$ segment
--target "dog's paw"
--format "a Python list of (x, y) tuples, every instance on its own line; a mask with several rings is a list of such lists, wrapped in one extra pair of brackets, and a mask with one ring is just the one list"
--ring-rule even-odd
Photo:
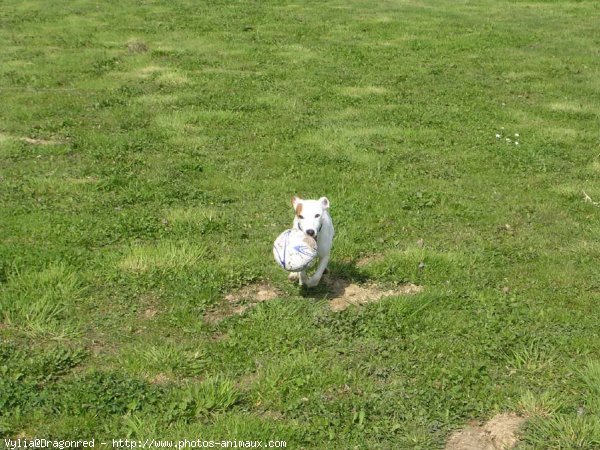
[(296, 272), (291, 272), (288, 276), (288, 280), (292, 282), (294, 282), (298, 281), (300, 277), (298, 273)]
[(314, 278), (314, 277), (307, 280), (303, 283), (306, 287), (311, 288), (316, 287), (319, 283), (320, 282), (320, 278)]

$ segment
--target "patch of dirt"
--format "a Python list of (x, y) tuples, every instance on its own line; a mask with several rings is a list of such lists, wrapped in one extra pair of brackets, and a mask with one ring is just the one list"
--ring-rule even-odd
[(282, 293), (278, 290), (265, 283), (251, 285), (245, 286), (236, 291), (225, 296), (223, 300), (219, 306), (213, 310), (207, 312), (204, 316), (205, 321), (210, 324), (216, 324), (228, 317), (235, 315), (240, 315), (244, 313), (255, 306), (259, 303), (272, 300), (276, 298), (281, 297)]
[(164, 385), (169, 384), (173, 382), (172, 378), (167, 375), (163, 373), (159, 373), (155, 375), (155, 376), (148, 380), (151, 384), (158, 385)]
[[(329, 402), (341, 399), (342, 398), (346, 398), (352, 394), (354, 390), (347, 384), (342, 385), (344, 386), (339, 386), (331, 388), (324, 392), (321, 396), (322, 400)], [(359, 394), (358, 392), (355, 393)]]
[[(371, 283), (357, 284), (345, 279), (326, 276), (322, 281), (327, 291), (327, 296), (330, 300), (330, 309), (335, 312), (342, 311), (352, 305), (359, 306), (379, 301), (387, 297), (405, 295), (414, 295), (423, 291), (423, 286), (408, 284), (391, 289), (384, 289), (380, 286)], [(267, 283), (261, 283), (246, 286), (225, 296), (219, 305), (205, 313), (204, 318), (205, 322), (214, 325), (228, 317), (243, 314), (260, 303), (282, 297), (283, 293)]]
[(384, 260), (384, 256), (382, 255), (368, 255), (361, 258), (356, 261), (356, 266), (357, 268), (361, 268), (369, 265), (372, 263), (378, 263)]
[(204, 314), (203, 318), (205, 322), (211, 325), (215, 325), (217, 324), (227, 317), (231, 315), (232, 314), (227, 314), (222, 311), (218, 310), (219, 309), (213, 310), (211, 309)]
[(88, 347), (91, 352), (93, 356), (97, 356), (103, 353), (104, 347), (104, 343), (101, 341), (94, 339), (94, 341), (93, 339)]
[(154, 307), (150, 307), (148, 308), (142, 312), (142, 318), (145, 319), (150, 319), (154, 317), (158, 312), (158, 311), (159, 310)]
[(225, 297), (225, 300), (230, 303), (238, 303), (244, 300), (250, 300), (256, 303), (271, 300), (281, 295), (280, 291), (265, 283), (255, 285), (250, 285), (243, 287), (237, 291), (229, 294)]
[(146, 293), (139, 298), (140, 308), (138, 315), (139, 318), (145, 320), (149, 320), (155, 317), (160, 311), (158, 306), (160, 298), (157, 294), (153, 293)]
[(335, 312), (342, 311), (352, 305), (359, 306), (380, 301), (382, 299), (387, 297), (403, 295), (414, 295), (423, 291), (423, 287), (418, 285), (408, 284), (391, 289), (383, 289), (379, 286), (375, 284), (358, 284), (342, 279), (328, 279), (324, 281), (328, 289), (331, 298), (330, 303), (330, 309)]
[(64, 143), (56, 140), (52, 140), (38, 139), (25, 137), (20, 139), (23, 142), (33, 145), (60, 145)]
[(262, 417), (269, 420), (274, 421), (280, 421), (284, 420), (285, 417), (283, 413), (277, 411), (273, 411), (267, 410), (260, 413), (258, 414)]
[(127, 44), (127, 48), (130, 53), (145, 53), (149, 51), (148, 45), (146, 43), (139, 41), (133, 41), (128, 43)]
[(495, 416), (487, 422), (482, 425), (478, 424), (472, 424), (463, 429), (452, 434), (448, 440), (446, 445), (445, 450), (509, 450), (515, 447), (518, 442), (517, 434), (526, 419), (513, 413), (504, 413)]
[(225, 333), (215, 333), (211, 335), (210, 338), (212, 342), (221, 342), (225, 341), (229, 339), (229, 335), (228, 335)]

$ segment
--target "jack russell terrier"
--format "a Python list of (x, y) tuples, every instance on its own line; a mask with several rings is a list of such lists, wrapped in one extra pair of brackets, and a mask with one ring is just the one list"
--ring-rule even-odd
[(304, 285), (308, 287), (315, 287), (319, 282), (327, 267), (333, 242), (334, 232), (333, 223), (328, 211), (330, 205), (329, 201), (325, 196), (317, 200), (305, 200), (295, 196), (292, 199), (292, 205), (295, 211), (295, 215), (293, 223), (293, 228), (297, 228), (317, 241), (318, 249), (319, 264), (314, 274), (309, 278), (305, 271), (289, 273), (289, 280), (294, 281), (299, 280), (300, 285)]

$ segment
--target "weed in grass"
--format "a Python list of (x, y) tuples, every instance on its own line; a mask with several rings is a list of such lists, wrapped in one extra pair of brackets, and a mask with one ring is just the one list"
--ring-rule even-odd
[(240, 393), (236, 390), (233, 382), (223, 377), (218, 376), (209, 378), (198, 384), (190, 384), (177, 393), (166, 412), (166, 416), (170, 422), (183, 420), (184, 421), (191, 421), (206, 418), (212, 414), (229, 410), (238, 403), (241, 399)]
[(154, 407), (159, 404), (161, 397), (161, 391), (157, 386), (132, 378), (115, 373), (109, 373), (96, 371), (66, 380), (58, 386), (63, 395), (53, 400), (52, 408), (66, 414), (77, 415), (91, 413), (99, 415), (105, 415), (124, 414)]
[(590, 393), (592, 398), (600, 398), (600, 361), (589, 361), (586, 367), (582, 370), (580, 375), (583, 382), (584, 382), (587, 389)]
[(64, 264), (57, 264), (49, 267), (39, 272), (30, 271), (24, 272), (16, 271), (11, 274), (6, 282), (0, 288), (0, 315), (6, 324), (23, 330), (32, 336), (44, 336), (59, 339), (74, 335), (78, 330), (68, 319), (67, 309), (76, 307), (78, 301), (81, 297), (83, 289), (80, 280), (74, 272)]
[(523, 371), (529, 374), (533, 374), (542, 370), (553, 362), (553, 357), (547, 349), (541, 348), (539, 344), (533, 343), (529, 343), (514, 351), (513, 349), (511, 361), (509, 363), (511, 367), (518, 371)]
[(589, 361), (587, 365), (579, 371), (579, 376), (583, 386), (581, 394), (572, 399), (561, 398), (560, 394), (551, 395), (546, 392), (542, 396), (534, 397), (530, 394), (525, 395), (521, 403), (525, 410), (531, 414), (531, 419), (528, 424), (524, 438), (525, 444), (524, 448), (596, 448), (600, 446), (600, 420), (598, 416), (600, 409), (600, 364), (596, 361)]
[(47, 404), (47, 396), (44, 390), (60, 381), (60, 377), (67, 375), (70, 371), (84, 362), (87, 357), (87, 352), (82, 349), (54, 345), (32, 351), (25, 351), (19, 348), (16, 344), (8, 342), (2, 342), (0, 353), (0, 412), (0, 417), (6, 417), (17, 420), (23, 414), (28, 414)]
[(557, 415), (549, 418), (535, 418), (530, 420), (526, 428), (524, 448), (529, 449), (545, 448), (568, 449), (594, 449), (600, 447), (600, 418), (593, 416), (580, 417), (576, 416)]
[(205, 248), (186, 243), (161, 242), (158, 246), (146, 247), (134, 247), (129, 255), (123, 259), (120, 265), (121, 268), (135, 273), (152, 271), (165, 272), (169, 271), (176, 272), (182, 270), (188, 270), (194, 267), (199, 260), (205, 256), (206, 252)]
[[(138, 356), (135, 357), (141, 359), (144, 369), (160, 373), (166, 372), (168, 374), (176, 374), (180, 376), (195, 376), (200, 375), (206, 370), (206, 359), (202, 352), (198, 350), (194, 351), (193, 350), (183, 351), (177, 346), (169, 345), (163, 345), (159, 346), (150, 346)], [(139, 365), (138, 361), (135, 365)]]
[(562, 411), (566, 408), (566, 403), (560, 396), (552, 392), (546, 391), (536, 394), (531, 391), (528, 391), (523, 394), (518, 402), (518, 408), (525, 417), (551, 417)]
[(123, 417), (123, 428), (125, 432), (125, 437), (129, 439), (144, 439), (149, 436), (162, 436), (162, 430), (164, 425), (161, 418), (155, 418), (133, 414)]

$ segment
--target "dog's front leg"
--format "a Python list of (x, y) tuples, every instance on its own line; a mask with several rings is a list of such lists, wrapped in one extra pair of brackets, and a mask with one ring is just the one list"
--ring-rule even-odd
[(300, 286), (304, 285), (308, 286), (309, 281), (310, 281), (308, 276), (307, 275), (306, 271), (303, 271), (299, 273), (299, 282)]
[[(316, 287), (319, 282), (323, 274), (327, 268), (328, 263), (329, 259), (329, 254), (328, 254), (320, 259), (319, 265), (315, 273), (310, 278), (306, 280), (300, 280), (308, 287)], [(305, 273), (302, 274), (306, 277)]]

